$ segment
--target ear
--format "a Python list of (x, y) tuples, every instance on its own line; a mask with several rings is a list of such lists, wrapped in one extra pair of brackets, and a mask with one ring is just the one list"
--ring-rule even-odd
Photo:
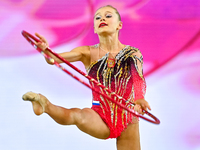
[(123, 22), (121, 21), (120, 21), (118, 26), (117, 29), (118, 30), (122, 29)]

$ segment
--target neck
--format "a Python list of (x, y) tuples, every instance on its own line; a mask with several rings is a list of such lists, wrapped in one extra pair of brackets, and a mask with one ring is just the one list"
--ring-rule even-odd
[(112, 35), (100, 36), (99, 34), (99, 42), (100, 40), (99, 44), (100, 48), (105, 51), (112, 53), (112, 52), (115, 53), (113, 52), (118, 52), (125, 47), (124, 46), (120, 41), (119, 42), (118, 35)]

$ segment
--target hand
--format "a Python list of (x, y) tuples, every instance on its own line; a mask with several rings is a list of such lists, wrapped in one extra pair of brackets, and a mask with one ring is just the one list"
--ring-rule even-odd
[(35, 45), (39, 47), (41, 50), (45, 51), (48, 46), (49, 48), (49, 45), (47, 41), (44, 37), (37, 33), (34, 34), (40, 39), (40, 42), (36, 42)]
[(143, 99), (139, 99), (135, 101), (135, 103), (134, 110), (140, 114), (144, 115), (142, 114), (144, 114), (143, 110), (147, 111), (148, 110), (146, 109), (151, 110), (150, 106), (146, 100)]

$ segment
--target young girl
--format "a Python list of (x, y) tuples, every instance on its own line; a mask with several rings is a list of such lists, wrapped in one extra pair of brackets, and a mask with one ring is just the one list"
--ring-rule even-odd
[[(113, 99), (142, 114), (142, 109), (146, 110), (151, 109), (148, 103), (144, 98), (146, 88), (146, 84), (143, 75), (142, 67), (143, 63), (142, 55), (138, 49), (121, 43), (118, 38), (120, 29), (122, 29), (122, 25), (121, 18), (118, 11), (113, 7), (109, 5), (97, 9), (94, 18), (94, 32), (99, 36), (99, 44), (92, 46), (84, 46), (75, 48), (69, 52), (66, 52), (59, 54), (69, 62), (80, 61), (85, 65), (88, 75), (95, 79), (99, 82), (127, 100), (127, 102), (131, 102), (137, 104), (134, 106), (130, 105), (114, 96), (111, 96)], [(46, 113), (58, 123), (64, 125), (75, 125), (82, 131), (94, 137), (101, 139), (116, 138), (117, 140), (117, 150), (140, 150), (140, 146), (139, 127), (138, 118), (135, 117), (130, 113), (116, 105), (97, 93), (93, 92), (93, 104), (91, 108), (83, 108), (85, 109), (73, 108), (69, 109), (54, 105), (43, 95), (31, 92), (29, 92), (23, 95), (23, 99), (32, 102), (34, 113), (37, 115), (41, 115), (42, 113)], [(36, 45), (42, 49), (46, 53), (59, 63), (63, 63), (45, 50), (48, 46), (47, 40), (42, 36), (36, 33), (36, 36), (40, 38), (40, 41)], [(101, 88), (91, 82), (92, 86), (105, 93)], [(53, 63), (46, 59), (47, 63), (51, 64)]]

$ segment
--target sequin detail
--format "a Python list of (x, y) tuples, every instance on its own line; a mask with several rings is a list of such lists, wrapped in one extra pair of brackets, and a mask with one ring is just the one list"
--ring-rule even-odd
[[(107, 65), (108, 57), (108, 53), (104, 56), (98, 60), (92, 63), (87, 70), (89, 76), (90, 76), (120, 96), (119, 98), (115, 96), (106, 92), (105, 90), (91, 82), (90, 82), (92, 86), (103, 93), (107, 94), (108, 96), (121, 103), (127, 107), (133, 109), (133, 105), (128, 102), (133, 102), (136, 100), (144, 97), (146, 90), (146, 83), (144, 78), (142, 69), (143, 63), (143, 57), (138, 49), (130, 46), (127, 46), (117, 54), (115, 58), (115, 63), (114, 67), (108, 67)], [(98, 113), (108, 126), (110, 130), (110, 134), (109, 138), (115, 138), (120, 136), (121, 132), (126, 128), (128, 124), (132, 122), (133, 115), (112, 102), (111, 102), (102, 96), (98, 94), (93, 91), (93, 101), (97, 102), (98, 100), (100, 105), (93, 105), (92, 108), (94, 110)], [(126, 102), (122, 101), (121, 97), (125, 98)], [(98, 44), (92, 47), (94, 48), (98, 48)]]

